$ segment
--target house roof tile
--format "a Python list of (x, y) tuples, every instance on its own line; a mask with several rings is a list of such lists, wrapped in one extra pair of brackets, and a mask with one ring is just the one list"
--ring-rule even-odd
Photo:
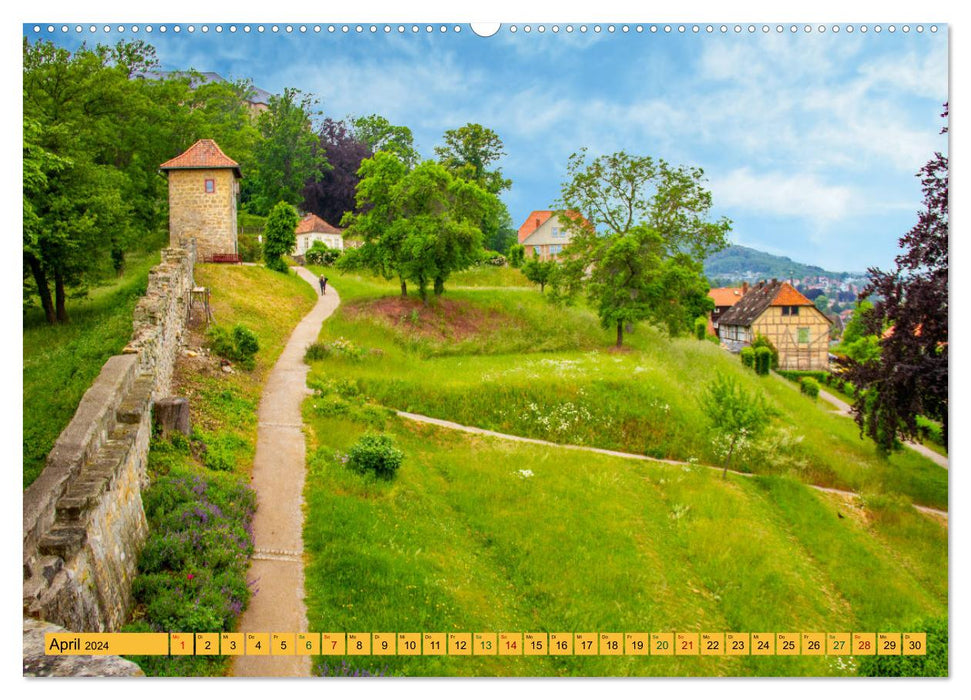
[(762, 282), (755, 286), (750, 288), (748, 292), (719, 318), (719, 326), (750, 326), (769, 306), (807, 306), (815, 309), (814, 304), (807, 298), (796, 290), (787, 282), (773, 280), (769, 282)]
[(237, 178), (241, 177), (239, 164), (225, 155), (213, 139), (200, 139), (181, 154), (161, 164), (159, 169), (164, 171), (178, 169), (233, 169)]
[(742, 288), (725, 287), (723, 288), (714, 288), (710, 289), (708, 296), (713, 299), (716, 307), (729, 307), (733, 306), (742, 298), (743, 294)]
[(518, 231), (518, 242), (521, 243), (551, 217), (554, 212), (549, 210), (535, 210), (529, 215), (524, 223), (520, 227)]
[(298, 224), (294, 234), (322, 233), (335, 234), (342, 234), (342, 230), (331, 225), (321, 218), (316, 215), (311, 213), (306, 215)]

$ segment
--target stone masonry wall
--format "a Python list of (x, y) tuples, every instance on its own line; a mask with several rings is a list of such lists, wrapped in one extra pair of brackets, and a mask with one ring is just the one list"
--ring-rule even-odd
[[(169, 193), (169, 216), (170, 246), (177, 247), (182, 241), (195, 238), (200, 261), (213, 254), (228, 254), (237, 252), (236, 190), (238, 186), (231, 169), (185, 169), (168, 171)], [(205, 192), (205, 182), (208, 178), (214, 180), (214, 193)]]
[(147, 485), (147, 460), (151, 430), (151, 401), (169, 394), (174, 363), (184, 331), (196, 253), (192, 240), (183, 247), (162, 251), (162, 262), (150, 272), (147, 290), (135, 309), (132, 340), (121, 355), (110, 357), (82, 399), (74, 416), (57, 441), (40, 476), (23, 494), (23, 616), (55, 623), (73, 631), (114, 631), (126, 622), (132, 606), (131, 589), (140, 550), (148, 534), (140, 490)]

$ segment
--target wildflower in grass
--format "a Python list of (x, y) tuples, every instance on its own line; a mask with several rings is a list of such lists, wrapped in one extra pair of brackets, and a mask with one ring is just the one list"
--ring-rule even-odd
[(534, 476), (534, 474), (531, 470), (525, 469), (520, 469), (517, 473), (524, 479)]

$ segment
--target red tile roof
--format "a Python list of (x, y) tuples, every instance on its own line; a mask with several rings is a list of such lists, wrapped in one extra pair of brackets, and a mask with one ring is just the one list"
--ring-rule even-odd
[(521, 243), (551, 217), (554, 212), (549, 210), (536, 210), (531, 213), (520, 227), (518, 231), (518, 242)]
[(773, 306), (814, 306), (813, 302), (799, 292), (787, 282), (783, 282), (778, 292), (770, 304)]
[(181, 154), (161, 164), (158, 168), (163, 171), (177, 169), (234, 169), (236, 177), (241, 177), (239, 164), (225, 155), (213, 139), (200, 139)]
[(708, 296), (713, 299), (716, 307), (731, 307), (741, 299), (743, 294), (742, 288), (734, 288), (728, 287), (726, 288), (714, 288), (710, 289)]
[(294, 234), (322, 233), (335, 234), (342, 234), (342, 230), (331, 225), (316, 215), (311, 213), (305, 216), (298, 224)]
[[(550, 210), (535, 210), (528, 216), (526, 220), (520, 227), (518, 231), (518, 242), (521, 243), (533, 233), (557, 212)], [(577, 212), (571, 210), (563, 212), (565, 216), (569, 217), (592, 229), (592, 224), (591, 224)]]

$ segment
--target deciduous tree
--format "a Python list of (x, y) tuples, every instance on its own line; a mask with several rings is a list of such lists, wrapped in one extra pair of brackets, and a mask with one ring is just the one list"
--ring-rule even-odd
[(661, 160), (619, 153), (597, 157), (588, 163), (584, 149), (569, 158), (568, 178), (561, 188), (560, 219), (572, 234), (554, 296), (569, 298), (583, 290), (597, 310), (604, 328), (617, 328), (617, 347), (622, 347), (624, 327), (644, 319), (666, 328), (672, 335), (691, 330), (694, 319), (712, 309), (701, 260), (727, 244), (728, 220), (709, 221), (711, 194), (703, 187), (703, 173), (699, 168), (673, 167)]
[(295, 231), (299, 218), (293, 206), (286, 202), (281, 201), (274, 206), (267, 218), (265, 229), (264, 258), (267, 268), (281, 272), (288, 273), (288, 267), (282, 258), (293, 250), (296, 244)]
[[(919, 171), (925, 200), (917, 224), (900, 239), (901, 254), (896, 257), (894, 270), (887, 272), (874, 268), (868, 269), (869, 281), (860, 298), (873, 296), (873, 307), (861, 315), (866, 335), (879, 337), (879, 355), (862, 361), (845, 360), (848, 377), (859, 390), (852, 410), (861, 430), (875, 441), (880, 451), (889, 452), (899, 445), (899, 437), (917, 437), (917, 417), (922, 415), (941, 422), (943, 436), (946, 443), (948, 424), (948, 158), (939, 152)], [(946, 104), (943, 117), (948, 117)]]
[(411, 129), (406, 126), (393, 125), (385, 117), (375, 114), (355, 118), (352, 122), (355, 137), (367, 145), (371, 152), (385, 151), (393, 154), (410, 169), (418, 163), (420, 158), (415, 146)]
[(319, 139), (312, 126), (313, 99), (294, 88), (285, 88), (283, 95), (270, 97), (269, 108), (258, 117), (258, 128), (262, 138), (255, 146), (252, 173), (243, 183), (253, 213), (264, 215), (278, 202), (283, 201), (296, 206), (302, 202), (302, 193), (308, 181), (316, 180), (328, 167), (324, 153), (319, 147)]
[(713, 382), (707, 386), (700, 400), (701, 406), (710, 424), (716, 443), (716, 451), (722, 455), (724, 460), (723, 479), (733, 463), (733, 459), (762, 434), (769, 422), (770, 412), (761, 393), (756, 392), (750, 393), (744, 390), (733, 377), (719, 374)]
[(354, 210), (357, 185), (359, 181), (358, 172), (363, 161), (372, 156), (372, 151), (368, 144), (356, 137), (344, 122), (328, 118), (323, 121), (319, 134), (319, 146), (328, 165), (319, 175), (319, 179), (310, 179), (303, 188), (304, 208), (330, 223), (339, 224), (345, 213)]

